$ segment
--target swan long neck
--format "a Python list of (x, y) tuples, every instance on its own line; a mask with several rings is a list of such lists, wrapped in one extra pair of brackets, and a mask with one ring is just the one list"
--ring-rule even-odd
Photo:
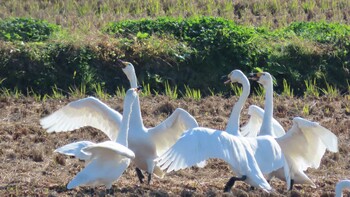
[[(137, 96), (137, 97), (133, 104), (132, 109), (130, 120), (130, 121), (134, 123), (131, 126), (132, 130), (135, 132), (140, 130), (139, 128), (144, 128), (143, 121), (141, 114), (139, 96)], [(131, 65), (125, 73), (130, 83), (131, 88), (137, 88), (138, 86), (137, 82), (137, 78), (134, 67), (132, 66)], [(137, 129), (134, 129), (135, 128)]]
[(273, 127), (272, 128), (273, 109), (273, 87), (272, 80), (271, 80), (264, 86), (265, 90), (265, 101), (263, 121), (260, 130), (260, 134), (258, 135), (273, 135), (272, 131)]
[(250, 93), (250, 84), (248, 79), (244, 77), (242, 81), (241, 82), (243, 91), (238, 100), (235, 104), (232, 110), (226, 129), (227, 132), (233, 135), (237, 136), (241, 136), (240, 131), (239, 133), (239, 128), (240, 114), (245, 103)]
[(132, 110), (132, 106), (134, 102), (135, 98), (125, 97), (124, 101), (123, 112), (123, 116), (121, 126), (121, 128), (117, 137), (116, 142), (128, 147), (128, 133), (130, 122), (130, 118)]
[(135, 72), (135, 70), (132, 75), (128, 77), (129, 79), (131, 88), (137, 88), (138, 84), (137, 86), (137, 78)]
[[(130, 126), (133, 128), (143, 128), (144, 126), (142, 117), (141, 113), (140, 104), (139, 96), (138, 95), (134, 102), (132, 108), (131, 117), (131, 121), (134, 123)], [(140, 130), (138, 129), (132, 129), (135, 131)]]

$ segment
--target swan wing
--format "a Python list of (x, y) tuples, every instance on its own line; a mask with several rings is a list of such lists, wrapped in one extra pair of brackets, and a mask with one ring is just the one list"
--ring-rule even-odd
[(86, 126), (90, 126), (98, 129), (104, 132), (113, 142), (116, 138), (121, 125), (122, 115), (118, 112), (109, 107), (105, 104), (96, 98), (92, 97), (89, 97), (75, 101), (74, 101), (65, 106), (48, 116), (41, 119), (40, 122), (41, 126), (49, 132), (61, 132), (70, 131)]
[(91, 186), (106, 185), (107, 189), (111, 188), (113, 181), (117, 180), (122, 174), (130, 164), (130, 159), (120, 155), (116, 153), (113, 147), (110, 149), (104, 146), (100, 147), (96, 146), (89, 150), (93, 154), (93, 158), (91, 162), (89, 162), (87, 166), (82, 170), (68, 183), (67, 188), (70, 189), (80, 186), (84, 185)]
[(167, 172), (175, 171), (193, 166), (210, 158), (216, 158), (221, 159), (228, 163), (234, 172), (239, 176), (247, 175), (247, 182), (254, 186), (258, 186), (267, 191), (271, 189), (270, 185), (266, 181), (256, 162), (249, 146), (244, 146), (241, 142), (238, 137), (231, 135), (226, 132), (205, 128), (197, 127), (199, 128), (192, 129), (182, 135), (176, 143), (162, 155), (155, 160), (162, 170), (167, 170)]
[(157, 154), (160, 155), (176, 142), (181, 135), (183, 133), (187, 130), (198, 126), (198, 124), (194, 117), (188, 113), (188, 112), (181, 108), (177, 108), (168, 118), (161, 123), (155, 127), (149, 129), (148, 132), (151, 137), (152, 141), (156, 144)]
[[(249, 137), (255, 137), (259, 134), (260, 128), (262, 124), (264, 114), (264, 110), (261, 108), (255, 105), (250, 105), (248, 111), (248, 115), (249, 113), (250, 117), (246, 125), (240, 128), (242, 136)], [(285, 131), (281, 124), (275, 119), (273, 118), (272, 120), (273, 132), (272, 136), (276, 137), (280, 137), (284, 135)]]
[(90, 160), (91, 155), (87, 153), (82, 151), (83, 148), (94, 145), (95, 143), (88, 141), (80, 141), (78, 142), (74, 142), (63, 146), (56, 149), (54, 152), (58, 152), (58, 153), (70, 156), (74, 156), (79, 159), (82, 160)]
[(92, 159), (96, 157), (107, 158), (111, 155), (118, 155), (132, 159), (136, 158), (135, 157), (135, 155), (133, 151), (127, 147), (113, 141), (107, 141), (95, 144), (88, 146), (82, 149), (82, 151), (86, 153), (91, 155)]
[(280, 146), (282, 150), (291, 169), (297, 169), (304, 172), (308, 167), (317, 168), (319, 167), (321, 160), (327, 148), (331, 152), (338, 152), (338, 141), (336, 136), (329, 130), (323, 127), (316, 122), (312, 122), (302, 118), (297, 117), (293, 119), (293, 123), (292, 127), (285, 135), (281, 137), (276, 139)]
[(175, 171), (193, 166), (210, 158), (215, 158), (222, 159), (239, 170), (237, 171), (243, 171), (247, 169), (247, 165), (243, 165), (247, 163), (246, 155), (242, 145), (236, 138), (236, 137), (225, 132), (215, 130), (211, 129), (198, 127), (190, 130), (182, 135), (174, 145), (166, 151), (166, 152), (156, 159), (157, 164), (163, 170), (167, 169), (167, 172)]

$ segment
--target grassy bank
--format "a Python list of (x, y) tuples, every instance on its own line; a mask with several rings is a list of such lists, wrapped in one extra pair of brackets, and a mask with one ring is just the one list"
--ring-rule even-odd
[[(277, 84), (276, 89), (280, 94), (289, 86), (295, 94), (301, 95), (307, 90), (310, 83), (318, 87), (318, 91), (331, 87), (345, 93), (348, 89), (350, 49), (348, 18), (349, 1), (291, 1), (251, 1), (247, 3), (240, 1), (197, 1), (190, 2), (180, 1), (129, 1), (125, 3), (116, 1), (27, 1), (7, 1), (0, 4), (2, 23), (12, 28), (2, 28), (0, 47), (0, 74), (1, 86), (6, 89), (43, 94), (52, 94), (55, 88), (66, 94), (73, 89), (85, 89), (87, 93), (93, 92), (98, 87), (112, 95), (121, 86), (127, 87), (126, 78), (120, 70), (111, 67), (117, 58), (130, 61), (135, 65), (140, 83), (149, 84), (153, 94), (165, 92), (166, 82), (184, 93), (187, 87), (198, 89), (205, 95), (227, 92), (231, 89), (222, 85), (219, 78), (237, 67), (247, 73), (258, 67), (270, 72), (275, 76)], [(28, 18), (15, 19), (23, 28), (13, 28), (16, 24), (11, 17), (36, 17), (35, 21)], [(216, 17), (198, 17), (202, 15), (210, 15)], [(296, 21), (318, 21), (316, 22), (294, 22)], [(47, 23), (36, 19), (46, 19)]]

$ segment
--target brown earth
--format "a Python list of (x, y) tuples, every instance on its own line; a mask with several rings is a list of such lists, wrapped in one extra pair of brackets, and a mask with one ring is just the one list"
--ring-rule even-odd
[[(220, 160), (210, 160), (207, 166), (202, 169), (194, 167), (184, 170), (167, 174), (164, 179), (154, 178), (150, 185), (139, 183), (133, 166), (129, 167), (120, 179), (113, 184), (111, 196), (220, 196), (224, 195), (245, 196), (334, 196), (334, 188), (337, 181), (350, 178), (350, 159), (349, 155), (350, 147), (349, 139), (350, 135), (350, 96), (343, 96), (333, 99), (322, 97), (318, 99), (312, 98), (289, 98), (275, 96), (274, 116), (286, 129), (290, 127), (292, 117), (299, 116), (318, 122), (325, 127), (333, 131), (339, 137), (339, 153), (331, 153), (327, 151), (322, 160), (321, 166), (317, 169), (308, 169), (307, 174), (316, 183), (317, 189), (304, 185), (296, 185), (292, 192), (287, 192), (285, 182), (275, 179), (270, 184), (275, 188), (275, 192), (268, 194), (258, 189), (253, 190), (246, 184), (242, 182), (236, 182), (231, 194), (224, 194), (222, 190), (226, 182), (233, 174), (229, 169), (227, 164)], [(68, 143), (80, 140), (102, 141), (107, 139), (102, 132), (91, 128), (83, 128), (73, 132), (48, 134), (39, 126), (39, 119), (51, 113), (74, 99), (56, 100), (48, 100), (44, 102), (37, 102), (32, 98), (15, 99), (11, 98), (1, 98), (0, 106), (0, 196), (83, 196), (87, 195), (98, 196), (106, 195), (105, 187), (101, 186), (94, 189), (87, 187), (81, 187), (71, 190), (66, 190), (66, 184), (83, 168), (84, 163), (76, 159), (54, 153), (53, 150)], [(189, 111), (197, 120), (201, 126), (219, 129), (224, 129), (232, 107), (238, 97), (225, 98), (214, 96), (204, 98), (199, 101), (179, 99), (174, 101), (164, 96), (155, 96), (151, 97), (141, 97), (142, 115), (146, 126), (154, 126), (166, 118), (176, 107), (181, 107)], [(251, 104), (262, 106), (264, 100), (260, 97), (254, 97), (249, 99), (243, 111), (242, 124), (247, 120), (247, 107)], [(108, 105), (122, 112), (122, 98), (112, 98), (105, 101)], [(309, 114), (305, 114), (306, 105), (309, 109)]]

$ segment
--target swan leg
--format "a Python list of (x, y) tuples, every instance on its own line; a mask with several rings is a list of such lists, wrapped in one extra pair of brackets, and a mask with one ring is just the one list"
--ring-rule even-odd
[(148, 186), (150, 184), (152, 176), (152, 173), (148, 173)]
[(139, 180), (142, 185), (144, 177), (144, 176), (139, 168), (137, 168), (135, 169)]
[(226, 184), (224, 188), (224, 192), (230, 192), (230, 191), (233, 186), (236, 180), (237, 181), (243, 181), (247, 178), (245, 175), (240, 178), (236, 177), (231, 177), (230, 179)]
[(111, 188), (107, 189), (106, 190), (106, 194), (109, 195), (113, 195), (114, 194), (114, 190)]
[(294, 181), (295, 180), (291, 179), (289, 191), (291, 191), (293, 189)]

